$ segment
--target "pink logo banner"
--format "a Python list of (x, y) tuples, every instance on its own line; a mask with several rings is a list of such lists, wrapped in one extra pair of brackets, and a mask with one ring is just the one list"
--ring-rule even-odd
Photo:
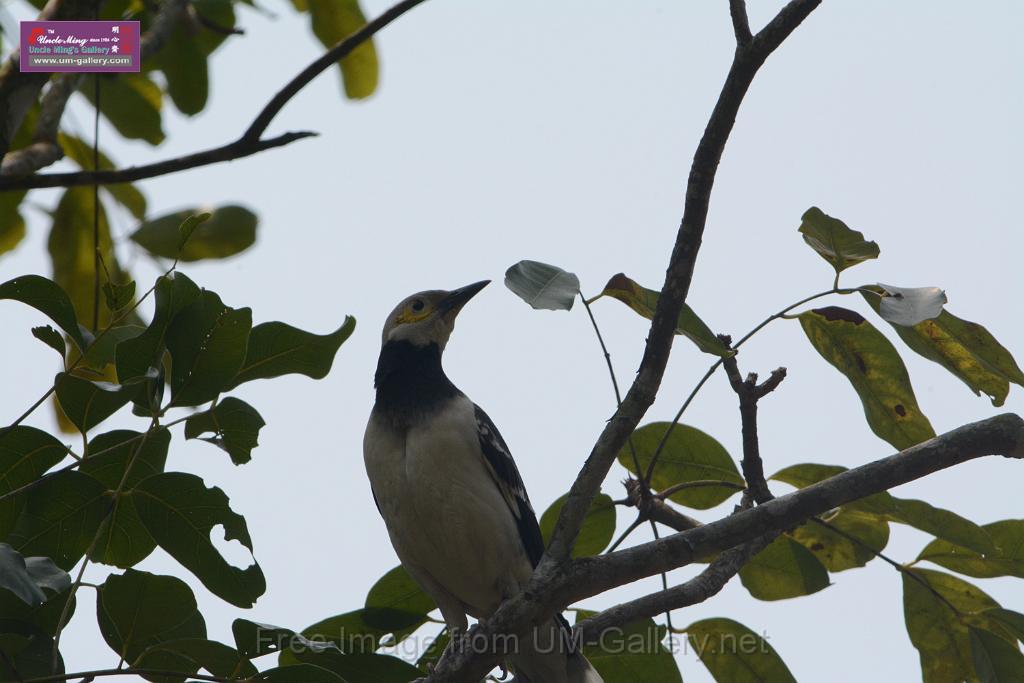
[(140, 46), (140, 21), (22, 21), (20, 27), (20, 71), (25, 72), (139, 72), (141, 67)]

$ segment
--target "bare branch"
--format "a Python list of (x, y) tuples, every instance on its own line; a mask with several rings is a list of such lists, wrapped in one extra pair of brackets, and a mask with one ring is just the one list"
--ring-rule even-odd
[(288, 144), (296, 140), (316, 135), (309, 131), (290, 132), (271, 139), (259, 139), (273, 119), (286, 103), (315, 77), (400, 16), (426, 0), (403, 0), (330, 49), (305, 68), (272, 98), (238, 140), (212, 149), (145, 165), (113, 170), (0, 177), (0, 191), (52, 187), (67, 187), (97, 184), (104, 185), (145, 179), (225, 161), (229, 161)]
[[(605, 556), (578, 559), (562, 564), (548, 563), (539, 567), (527, 589), (505, 603), (488, 619), (474, 627), (472, 637), (476, 642), (489, 643), (499, 634), (523, 635), (533, 624), (550, 618), (566, 605), (640, 579), (689, 564), (695, 560), (734, 548), (768, 534), (776, 533), (839, 506), (986, 455), (996, 455), (1024, 459), (1024, 420), (1015, 414), (1004, 414), (960, 427), (895, 455), (846, 471), (824, 481), (711, 523)], [(428, 679), (433, 683), (478, 681), (494, 666), (498, 657), (494, 653), (466, 650), (444, 656)]]
[(758, 70), (773, 50), (819, 5), (821, 0), (792, 0), (748, 45), (737, 49), (723, 88), (695, 154), (688, 179), (684, 212), (662, 290), (651, 325), (645, 350), (637, 376), (619, 408), (605, 427), (567, 497), (542, 564), (565, 562), (591, 503), (617, 454), (654, 400), (666, 367), (675, 331), (678, 315), (686, 298), (706, 221), (711, 192), (720, 159), (744, 96)]
[(609, 608), (577, 625), (575, 629), (585, 644), (596, 644), (608, 629), (622, 626), (641, 619), (651, 618), (667, 610), (675, 610), (704, 602), (715, 595), (734, 577), (750, 558), (771, 543), (779, 534), (772, 532), (759, 537), (741, 546), (726, 551), (709, 564), (707, 568), (695, 577), (678, 586), (664, 590)]
[(743, 46), (751, 42), (752, 36), (748, 18), (745, 0), (729, 0), (730, 12), (737, 44), (739, 46)]

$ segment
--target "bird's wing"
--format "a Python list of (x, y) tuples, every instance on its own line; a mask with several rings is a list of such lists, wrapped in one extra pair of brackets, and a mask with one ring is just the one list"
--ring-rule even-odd
[(537, 519), (525, 489), (523, 481), (508, 447), (494, 424), (486, 413), (478, 406), (474, 405), (479, 441), (486, 464), (491, 475), (514, 516), (521, 539), (531, 564), (536, 568), (544, 551), (544, 544)]

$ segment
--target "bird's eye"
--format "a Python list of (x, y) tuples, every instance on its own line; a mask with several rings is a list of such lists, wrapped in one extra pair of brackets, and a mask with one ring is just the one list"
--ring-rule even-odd
[(412, 302), (411, 308), (415, 312), (420, 312), (424, 309), (425, 303), (421, 300), (417, 299)]

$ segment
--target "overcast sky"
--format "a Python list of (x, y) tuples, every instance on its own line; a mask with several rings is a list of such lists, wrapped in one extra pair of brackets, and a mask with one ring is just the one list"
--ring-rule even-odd
[[(216, 599), (158, 549), (140, 568), (184, 577), (196, 591), (212, 638), (230, 642), (230, 621), (238, 616), (300, 629), (327, 616), (361, 607), (367, 588), (397, 562), (369, 493), (360, 453), (383, 317), (403, 296), (426, 288), (452, 288), (488, 277), (496, 281), (464, 309), (446, 356), (448, 375), (493, 417), (515, 454), (538, 514), (567, 489), (615, 404), (602, 359), (584, 312), (534, 312), (499, 284), (507, 266), (528, 257), (578, 272), (585, 292), (595, 294), (615, 272), (659, 288), (680, 217), (687, 169), (734, 51), (727, 2), (495, 1), (431, 0), (380, 34), (381, 88), (368, 102), (344, 102), (337, 72), (325, 73), (297, 96), (271, 125), (271, 133), (311, 128), (322, 136), (240, 161), (142, 182), (153, 215), (201, 204), (243, 203), (261, 218), (258, 245), (228, 262), (184, 265), (181, 270), (234, 306), (252, 306), (255, 321), (282, 320), (317, 333), (332, 330), (350, 313), (359, 324), (325, 381), (294, 377), (245, 385), (238, 393), (268, 420), (251, 463), (238, 468), (210, 445), (175, 439), (168, 464), (223, 488), (248, 523), (269, 588), (253, 610), (241, 611)], [(1020, 2), (828, 1), (768, 60), (746, 98), (720, 168), (689, 301), (715, 331), (741, 335), (773, 311), (831, 285), (832, 271), (796, 233), (802, 211), (815, 204), (880, 243), (882, 258), (847, 271), (843, 282), (944, 287), (953, 313), (984, 324), (1024, 361), (1019, 201), (1024, 115)], [(899, 574), (878, 560), (866, 568), (832, 575), (833, 585), (815, 596), (773, 603), (755, 601), (735, 580), (716, 599), (673, 615), (677, 625), (724, 615), (766, 634), (799, 681), (917, 680), (919, 659), (904, 629)], [(761, 404), (762, 451), (767, 472), (808, 461), (854, 466), (893, 452), (869, 431), (853, 388), (810, 348), (796, 322), (779, 321), (742, 350), (743, 371), (790, 370), (784, 385)], [(124, 166), (199, 150), (235, 138), (274, 91), (320, 52), (303, 17), (274, 2), (275, 18), (239, 6), (246, 37), (230, 39), (214, 60), (208, 111), (190, 121), (165, 108), (166, 141), (160, 148), (124, 143), (104, 125), (102, 146)], [(980, 523), (1024, 515), (1021, 462), (988, 457), (900, 488), (897, 495), (927, 499)], [(28, 334), (43, 318), (28, 308), (5, 303), (0, 412), (9, 422), (46, 389), (55, 369), (51, 351)], [(904, 355), (921, 405), (939, 433), (999, 411), (940, 368), (908, 352)], [(642, 354), (647, 323), (616, 301), (594, 304), (621, 381), (629, 382)], [(724, 376), (715, 376), (683, 420), (716, 436), (736, 456), (740, 451), (738, 411)], [(109, 666), (116, 660), (95, 629), (93, 591), (85, 589), (62, 646), (70, 670)], [(681, 339), (647, 421), (669, 418), (711, 361)], [(46, 220), (32, 210), (28, 237), (17, 252), (0, 257), (0, 279), (50, 270), (45, 258)], [(910, 562), (928, 540), (923, 534), (894, 525), (888, 555)], [(1009, 608), (1024, 609), (1020, 581), (986, 580), (978, 584)], [(597, 608), (659, 588), (653, 579), (583, 603)], [(121, 253), (144, 288), (158, 272), (125, 243)], [(687, 682), (711, 680), (693, 655), (680, 655)], [(762, 25), (782, 2), (752, 2), (751, 22)], [(92, 114), (80, 100), (70, 120), (86, 138)], [(604, 490), (620, 498), (625, 471), (615, 465)], [(1003, 410), (1024, 411), (1023, 390), (1015, 386)], [(36, 190), (28, 201), (51, 208), (57, 193)], [(52, 430), (51, 411), (40, 409), (29, 422)], [(135, 227), (124, 215), (115, 215), (114, 232), (123, 236)], [(126, 415), (103, 426), (142, 427)], [(730, 504), (698, 516), (706, 521), (728, 513)], [(100, 582), (108, 569), (89, 567), (86, 577)], [(388, 4), (372, 0), (364, 8), (375, 16)], [(866, 311), (859, 298), (832, 302)], [(678, 582), (695, 572), (686, 568), (671, 575)]]

